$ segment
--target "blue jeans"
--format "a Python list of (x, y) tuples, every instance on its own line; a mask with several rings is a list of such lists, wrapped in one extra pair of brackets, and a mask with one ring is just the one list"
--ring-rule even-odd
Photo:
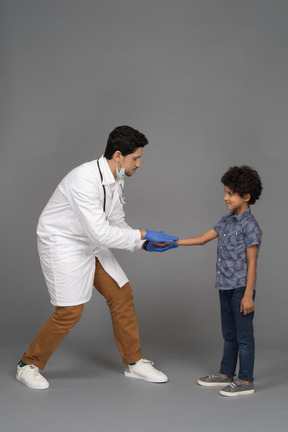
[[(253, 325), (254, 312), (246, 315), (240, 312), (240, 304), (244, 294), (246, 287), (239, 288), (228, 290), (220, 290), (219, 294), (221, 310), (221, 314), (222, 332), (224, 340), (224, 344), (223, 355), (221, 363), (220, 373), (225, 375), (234, 376), (239, 353), (239, 379), (246, 381), (253, 381), (253, 376), (255, 352)], [(253, 296), (253, 301), (255, 297), (255, 290)]]

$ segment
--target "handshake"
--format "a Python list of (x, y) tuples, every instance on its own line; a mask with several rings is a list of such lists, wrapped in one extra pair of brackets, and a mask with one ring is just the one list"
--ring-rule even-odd
[(152, 231), (150, 230), (146, 230), (145, 241), (142, 248), (150, 252), (161, 252), (166, 251), (170, 249), (176, 248), (179, 246), (176, 242), (178, 239), (178, 237), (168, 235), (162, 232)]

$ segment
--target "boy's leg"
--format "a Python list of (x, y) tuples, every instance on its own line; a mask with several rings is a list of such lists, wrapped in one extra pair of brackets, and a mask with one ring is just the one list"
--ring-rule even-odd
[(80, 304), (81, 305), (74, 306), (56, 307), (55, 311), (40, 329), (36, 337), (22, 357), (22, 363), (31, 364), (43, 370), (47, 362), (69, 332), (77, 323), (81, 317), (84, 305)]
[(131, 287), (129, 283), (120, 288), (116, 282), (103, 268), (99, 260), (96, 257), (96, 267), (94, 281), (94, 285), (100, 294), (104, 296), (109, 307), (112, 320), (114, 336), (124, 364), (135, 363), (142, 358), (142, 353), (140, 345), (138, 320), (137, 319), (133, 300), (134, 300)]
[(220, 290), (219, 293), (221, 312), (221, 317), (222, 333), (224, 341), (223, 356), (221, 361), (220, 374), (232, 377), (235, 375), (236, 368), (238, 355), (238, 348), (236, 326), (233, 307), (232, 306), (233, 290)]
[[(253, 324), (254, 312), (247, 315), (240, 313), (240, 304), (243, 297), (245, 291), (245, 287), (236, 289), (233, 298), (233, 307), (237, 330), (237, 338), (239, 350), (239, 372), (238, 376), (240, 380), (249, 382), (253, 382), (254, 363), (255, 357), (255, 348), (254, 333)], [(255, 291), (253, 295), (253, 301), (255, 297)]]

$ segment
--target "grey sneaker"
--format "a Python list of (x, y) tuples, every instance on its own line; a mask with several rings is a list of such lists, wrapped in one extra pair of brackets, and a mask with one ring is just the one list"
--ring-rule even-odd
[(232, 383), (233, 379), (234, 378), (226, 378), (222, 377), (219, 373), (216, 373), (214, 374), (200, 378), (199, 377), (198, 383), (199, 385), (206, 386), (223, 386), (223, 384), (228, 383)]
[(236, 396), (252, 394), (254, 393), (254, 387), (253, 382), (249, 384), (245, 384), (239, 379), (235, 379), (231, 384), (225, 387), (219, 391), (219, 395), (220, 394), (224, 396), (232, 397)]

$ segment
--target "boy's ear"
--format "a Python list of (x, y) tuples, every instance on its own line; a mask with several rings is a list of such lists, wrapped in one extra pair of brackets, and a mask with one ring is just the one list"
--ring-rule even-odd
[(245, 200), (243, 201), (249, 202), (251, 198), (251, 195), (249, 194), (245, 194), (243, 198)]

